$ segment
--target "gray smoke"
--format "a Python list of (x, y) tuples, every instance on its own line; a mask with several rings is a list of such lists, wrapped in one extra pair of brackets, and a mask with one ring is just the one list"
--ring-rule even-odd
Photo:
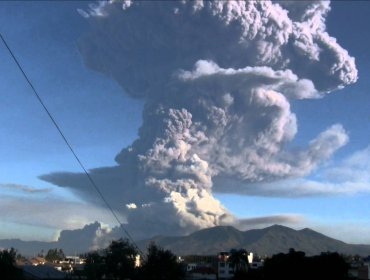
[[(289, 151), (285, 147), (297, 134), (297, 120), (290, 107), (290, 100), (319, 98), (356, 81), (357, 72), (353, 58), (326, 32), (325, 18), (330, 9), (329, 1), (272, 2), (268, 1), (147, 1), (126, 1), (99, 5), (87, 11), (79, 11), (91, 24), (91, 31), (82, 38), (79, 44), (81, 53), (87, 66), (115, 79), (129, 96), (145, 100), (142, 125), (139, 131), (139, 138), (129, 147), (123, 149), (116, 157), (117, 166), (94, 169), (91, 173), (115, 209), (126, 216), (128, 229), (137, 237), (158, 234), (181, 234), (202, 228), (225, 224), (237, 224), (236, 219), (212, 194), (214, 180), (221, 182), (236, 181), (241, 192), (250, 185), (307, 175), (349, 140), (341, 124), (334, 124), (311, 141), (305, 150)], [(73, 189), (91, 201), (97, 202), (82, 174), (58, 173), (41, 176), (45, 180)], [(227, 185), (217, 187), (227, 192)]]

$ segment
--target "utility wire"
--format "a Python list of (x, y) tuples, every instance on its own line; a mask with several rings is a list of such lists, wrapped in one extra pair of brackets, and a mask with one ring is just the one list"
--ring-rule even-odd
[(78, 163), (88, 179), (90, 183), (98, 194), (106, 206), (120, 226), (123, 231), (142, 256), (143, 256), (143, 253), (127, 230), (124, 228), (122, 223), (119, 218), (102, 193), (95, 182), (86, 169), (76, 153), (69, 142), (59, 126), (51, 113), (48, 109), (33, 85), (15, 56), (2, 34), (0, 33), (1, 39), (11, 56), (31, 88), (35, 96), (47, 114), (52, 123), (55, 127)]

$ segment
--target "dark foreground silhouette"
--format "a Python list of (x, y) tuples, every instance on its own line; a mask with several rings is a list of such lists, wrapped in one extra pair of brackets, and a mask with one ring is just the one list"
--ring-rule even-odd
[(4, 250), (0, 251), (0, 279), (13, 280), (22, 279), (22, 271), (15, 266), (16, 258), (16, 251), (12, 248), (9, 250)]
[(120, 240), (112, 242), (105, 250), (92, 252), (86, 255), (85, 275), (86, 275), (88, 279), (116, 279), (149, 280), (178, 280), (183, 279), (185, 275), (181, 265), (177, 262), (177, 258), (171, 251), (162, 249), (153, 243), (149, 245), (147, 254), (142, 256), (141, 264), (139, 267), (135, 267), (135, 262), (136, 258), (139, 254), (138, 250), (126, 240)]
[(304, 252), (296, 251), (294, 249), (290, 249), (289, 253), (285, 254), (281, 253), (273, 256), (265, 261), (263, 268), (255, 270), (249, 269), (246, 271), (244, 270), (236, 271), (234, 279), (244, 279), (255, 280), (264, 279), (268, 280), (272, 279), (297, 280), (333, 279), (337, 280), (348, 279), (348, 272), (349, 266), (343, 257), (337, 253), (323, 253), (317, 256), (307, 257)]
[[(153, 243), (149, 245), (148, 250), (146, 255), (141, 255), (141, 265), (137, 267), (137, 257), (139, 254), (138, 250), (129, 241), (120, 239), (116, 241), (112, 241), (106, 249), (92, 252), (86, 254), (86, 264), (83, 271), (74, 277), (94, 280), (105, 279), (158, 280), (179, 280), (185, 278), (185, 271), (183, 265), (177, 261), (176, 257), (171, 251), (163, 249)], [(234, 264), (235, 270), (234, 280), (248, 279), (249, 280), (275, 279), (296, 280), (333, 279), (337, 280), (348, 279), (348, 272), (349, 266), (343, 257), (337, 253), (326, 253), (316, 256), (307, 257), (304, 252), (297, 251), (290, 249), (289, 253), (285, 254), (281, 253), (266, 259), (262, 268), (256, 269), (251, 269), (246, 260), (246, 251), (242, 250), (235, 250), (231, 252), (230, 260)], [(16, 267), (15, 263), (16, 257), (16, 252), (14, 249), (0, 251), (0, 279), (22, 279), (22, 270)]]

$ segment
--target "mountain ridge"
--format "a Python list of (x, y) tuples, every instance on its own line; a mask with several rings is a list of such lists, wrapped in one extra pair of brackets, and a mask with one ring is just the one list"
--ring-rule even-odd
[[(213, 255), (223, 251), (242, 248), (262, 256), (270, 256), (281, 252), (286, 253), (291, 247), (298, 251), (303, 251), (308, 255), (315, 255), (328, 251), (346, 254), (367, 256), (370, 255), (370, 245), (358, 244), (360, 245), (348, 244), (339, 240), (332, 238), (308, 228), (296, 230), (280, 225), (273, 225), (268, 227), (260, 229), (254, 229), (243, 231), (230, 226), (219, 226), (200, 230), (185, 236), (157, 236), (144, 240), (137, 241), (138, 246), (145, 252), (150, 242), (154, 242), (165, 249), (168, 249), (178, 255)], [(32, 256), (37, 254), (42, 251), (47, 252), (48, 249), (57, 248), (62, 248), (66, 254), (85, 253), (93, 246), (94, 238), (101, 225), (97, 222), (87, 225), (82, 229), (62, 231), (58, 240), (49, 242), (35, 241), (23, 241), (19, 239), (4, 239), (0, 240), (0, 248), (8, 248), (13, 247), (18, 250), (21, 254)]]
[(186, 236), (178, 237), (166, 237), (162, 236), (149, 239), (138, 242), (140, 248), (145, 249), (150, 242), (154, 242), (163, 248), (168, 249), (179, 255), (189, 255), (216, 254), (221, 251), (227, 251), (234, 248), (235, 249), (242, 248), (260, 255), (266, 255), (270, 256), (282, 252), (288, 252), (291, 247), (298, 251), (303, 251), (308, 255), (315, 255), (328, 251), (346, 254), (370, 255), (370, 245), (360, 245), (348, 244), (344, 242), (324, 235), (311, 229), (296, 230), (280, 225), (274, 225), (261, 229), (255, 229), (242, 231), (230, 226), (219, 226), (198, 231)]

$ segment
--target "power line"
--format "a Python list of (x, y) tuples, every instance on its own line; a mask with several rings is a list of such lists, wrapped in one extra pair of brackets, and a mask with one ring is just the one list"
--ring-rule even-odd
[(35, 96), (47, 114), (52, 123), (55, 127), (78, 163), (91, 184), (102, 200), (115, 219), (118, 223), (123, 231), (139, 252), (142, 256), (143, 254), (142, 252), (128, 231), (124, 228), (122, 223), (113, 209), (105, 198), (95, 182), (90, 175), (74, 150), (59, 126), (41, 98), (20, 64), (9, 46), (4, 38), (0, 32), (0, 36), (2, 41), (16, 64), (31, 88)]

